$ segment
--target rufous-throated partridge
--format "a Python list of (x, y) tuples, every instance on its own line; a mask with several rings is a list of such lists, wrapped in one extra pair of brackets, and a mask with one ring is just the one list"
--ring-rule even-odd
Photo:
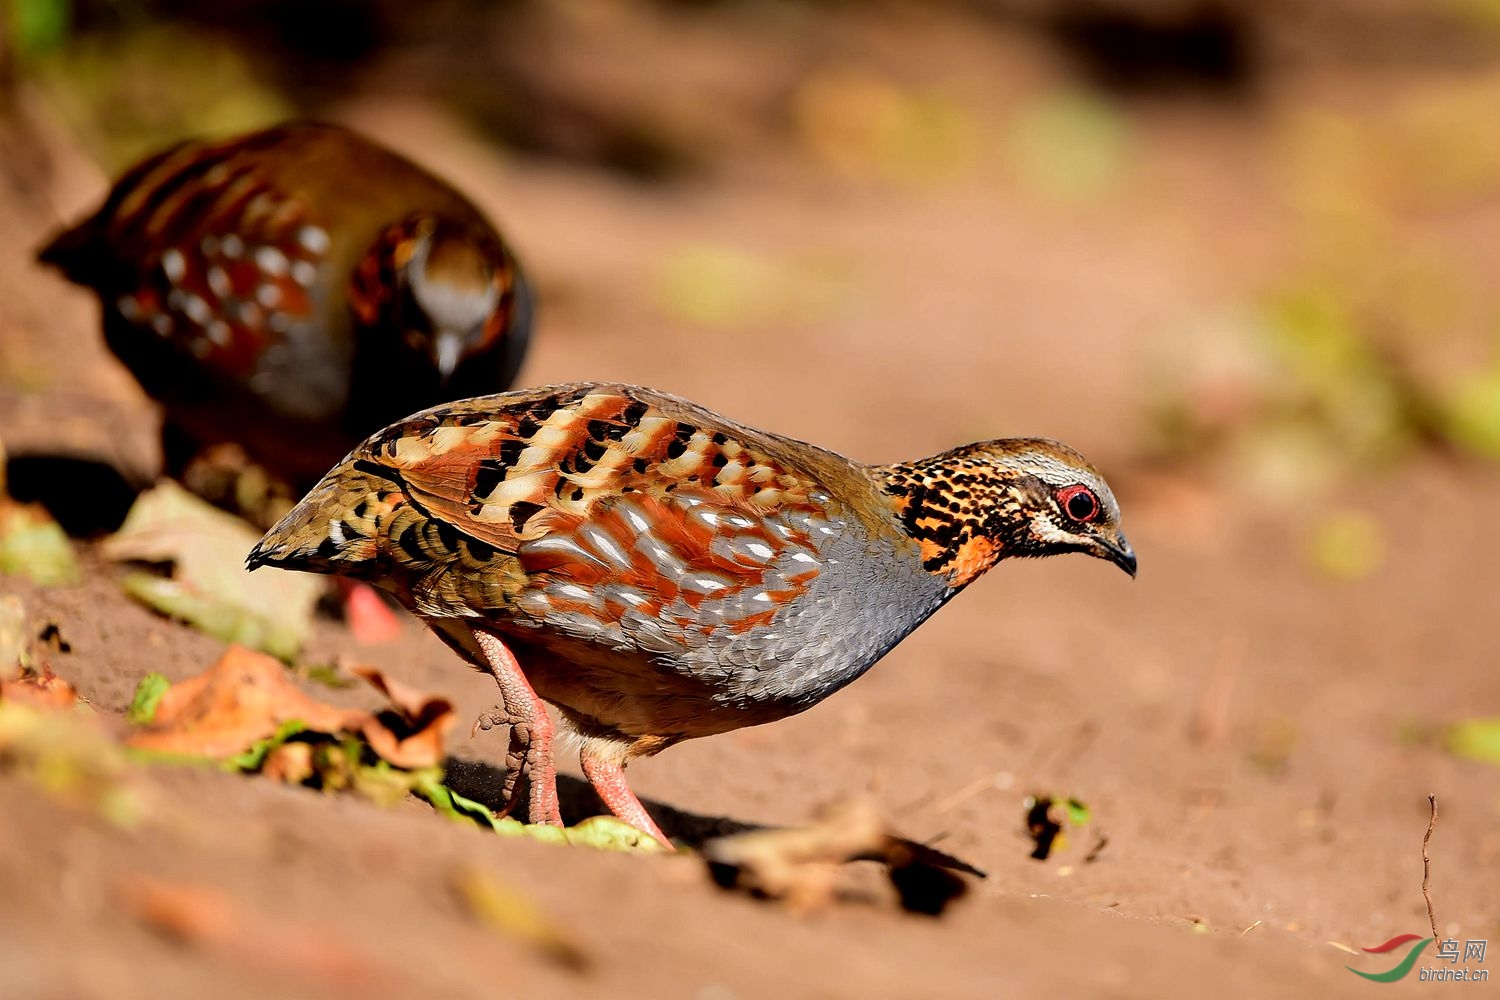
[(612, 812), (665, 843), (666, 839), (625, 783), (623, 765), (687, 739), (777, 720), (809, 708), (861, 675), (926, 618), (1001, 559), (1079, 552), (1108, 560), (1134, 576), (1137, 559), (1120, 529), (1117, 502), (1099, 473), (1078, 453), (1053, 441), (1025, 438), (985, 441), (905, 464), (863, 465), (813, 445), (741, 425), (675, 396), (621, 384), (569, 384), (481, 397), (428, 409), (373, 435), (336, 466), (249, 554), (248, 564), (346, 575), (387, 589), (471, 664), (495, 675), (512, 728), (506, 794), (513, 795), (522, 766), (530, 773), (530, 820), (560, 824), (554, 765), (554, 730), (544, 703), (556, 705), (563, 730), (578, 737), (583, 772)]
[(404, 415), (445, 400), (500, 391), (511, 385), (525, 352), (530, 326), (530, 295), (515, 258), (492, 225), (463, 195), (419, 166), (341, 126), (294, 122), (226, 140), (185, 142), (143, 160), (122, 175), (96, 213), (50, 240), (37, 257), (99, 295), (106, 343), (165, 410), (168, 471), (175, 474), (204, 447), (230, 442), (300, 495), (363, 438)]

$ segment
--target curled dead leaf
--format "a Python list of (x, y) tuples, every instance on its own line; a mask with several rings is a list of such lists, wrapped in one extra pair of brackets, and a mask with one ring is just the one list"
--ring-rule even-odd
[(49, 666), (44, 664), (39, 670), (22, 669), (14, 676), (8, 679), (0, 679), (0, 702), (23, 704), (37, 709), (55, 711), (70, 709), (80, 701), (77, 691), (72, 684), (56, 675)]
[(151, 724), (134, 732), (126, 741), (130, 746), (148, 750), (223, 758), (242, 752), (256, 742), (273, 736), (282, 725), (295, 720), (321, 732), (358, 731), (370, 714), (359, 710), (336, 708), (308, 697), (289, 680), (281, 663), (270, 656), (233, 645), (207, 672), (172, 685), (161, 697)]
[(444, 738), (456, 721), (455, 708), (447, 698), (418, 691), (389, 677), (375, 667), (359, 666), (351, 671), (383, 693), (390, 701), (395, 710), (372, 716), (360, 726), (360, 731), (380, 757), (398, 767), (413, 769), (434, 766), (444, 758)]
[(295, 685), (278, 659), (235, 645), (205, 673), (172, 685), (156, 701), (149, 723), (136, 730), (126, 742), (133, 747), (151, 751), (232, 759), (260, 746), (262, 752), (246, 765), (251, 770), (264, 767), (291, 781), (309, 777), (308, 762), (292, 744), (265, 745), (266, 741), (303, 732), (338, 737), (359, 734), (379, 758), (400, 769), (416, 770), (437, 765), (444, 757), (444, 738), (457, 719), (450, 700), (416, 690), (368, 666), (353, 671), (386, 696), (392, 707), (381, 712), (338, 708), (312, 698)]
[(805, 910), (830, 903), (839, 893), (841, 866), (852, 860), (876, 860), (884, 865), (905, 909), (935, 915), (968, 890), (956, 872), (983, 877), (983, 872), (933, 849), (891, 834), (873, 803), (865, 798), (838, 802), (822, 810), (806, 827), (752, 830), (708, 841), (701, 850), (715, 882), (724, 888), (738, 888), (760, 897), (784, 900), (794, 909)]

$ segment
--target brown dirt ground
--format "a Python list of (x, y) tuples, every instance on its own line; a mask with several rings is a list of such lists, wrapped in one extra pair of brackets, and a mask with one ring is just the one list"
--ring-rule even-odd
[[(1441, 931), (1462, 938), (1500, 938), (1500, 772), (1397, 737), (1401, 729), (1494, 711), (1497, 690), (1490, 615), (1500, 583), (1500, 540), (1487, 530), (1500, 481), (1478, 469), (1420, 462), (1360, 488), (1390, 542), (1384, 568), (1363, 582), (1330, 582), (1308, 570), (1300, 535), (1306, 511), (1270, 509), (1211, 480), (1156, 472), (1132, 460), (1148, 339), (1255, 279), (1277, 243), (1277, 210), (1257, 188), (1254, 127), (1219, 135), (1211, 122), (1157, 121), (1163, 153), (1136, 208), (1062, 220), (979, 190), (912, 191), (755, 171), (665, 193), (570, 168), (499, 159), (424, 107), (387, 102), (348, 106), (346, 116), (450, 174), (506, 223), (540, 283), (546, 309), (525, 378), (533, 384), (598, 376), (644, 382), (697, 398), (732, 416), (878, 461), (930, 452), (973, 437), (1038, 431), (1071, 441), (1114, 475), (1143, 571), (1137, 582), (1083, 558), (999, 567), (848, 690), (795, 720), (680, 747), (632, 769), (634, 785), (672, 832), (689, 834), (715, 819), (794, 824), (831, 799), (869, 790), (904, 834), (929, 841), (989, 872), (967, 899), (936, 921), (857, 901), (801, 916), (713, 888), (694, 859), (611, 855), (499, 840), (444, 822), (417, 802), (393, 809), (211, 772), (156, 768), (143, 776), (153, 809), (130, 833), (0, 775), (0, 994), (5, 997), (650, 995), (699, 997), (985, 995), (1191, 996), (1350, 995), (1373, 988), (1342, 969), (1357, 960), (1327, 944), (1367, 945), (1426, 927), (1419, 858), (1429, 792), (1440, 799), (1432, 882)], [(33, 389), (0, 395), (0, 430), (12, 452), (67, 446), (70, 433), (149, 462), (150, 415), (98, 345), (86, 298), (31, 269), (25, 256), (52, 216), (11, 192), (0, 206), (0, 281), (7, 371), (31, 373)], [(665, 316), (653, 303), (654, 261), (694, 241), (822, 252), (847, 262), (856, 281), (848, 300), (817, 320), (714, 333)], [(130, 604), (92, 555), (85, 584), (44, 591), (8, 578), (37, 621), (56, 621), (72, 648), (51, 661), (103, 713), (120, 714), (143, 672), (187, 677), (215, 659), (219, 644)], [(577, 973), (465, 918), (447, 886), (459, 864), (481, 865), (532, 897), (594, 960)], [(163, 939), (120, 904), (122, 888), (141, 876), (223, 889), (253, 932), (214, 948)], [(493, 703), (493, 687), (412, 626), (400, 643), (355, 651), (411, 683), (452, 696), (465, 719)], [(1037, 791), (1086, 800), (1109, 843), (1090, 864), (1079, 846), (1044, 863), (1029, 859), (1022, 800)], [(504, 745), (494, 734), (452, 741), (458, 757), (497, 765)], [(310, 660), (353, 648), (346, 632), (324, 622)], [(86, 177), (53, 201), (80, 205), (91, 196)]]

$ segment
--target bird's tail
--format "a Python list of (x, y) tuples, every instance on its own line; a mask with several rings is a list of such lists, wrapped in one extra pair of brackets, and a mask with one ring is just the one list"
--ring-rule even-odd
[(263, 566), (356, 576), (379, 560), (379, 526), (404, 499), (396, 484), (346, 462), (333, 470), (265, 534), (245, 559), (248, 570)]
[[(140, 161), (118, 178), (103, 204), (92, 215), (52, 236), (36, 253), (38, 263), (54, 267), (70, 280), (81, 285), (96, 285), (103, 281), (120, 265), (112, 231), (123, 225), (129, 228), (142, 221), (138, 216), (142, 211), (154, 211), (165, 196), (164, 184), (180, 180), (181, 172), (175, 172), (169, 177), (150, 180), (157, 169), (189, 145), (184, 141)], [(137, 208), (122, 215), (121, 210), (132, 196), (139, 193), (160, 195), (154, 198), (136, 199)]]
[(96, 279), (99, 261), (99, 225), (95, 216), (76, 225), (58, 232), (36, 251), (36, 262), (55, 268), (71, 281), (81, 284), (90, 284)]

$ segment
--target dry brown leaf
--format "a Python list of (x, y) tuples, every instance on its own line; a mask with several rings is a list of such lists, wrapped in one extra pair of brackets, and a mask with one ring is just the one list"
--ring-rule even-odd
[(168, 882), (142, 876), (133, 876), (124, 881), (120, 887), (120, 901), (124, 909), (143, 923), (174, 941), (197, 945), (229, 942), (239, 931), (241, 922), (232, 899), (221, 891), (207, 886)]
[(390, 719), (391, 712), (372, 716), (359, 729), (378, 755), (397, 767), (415, 769), (436, 765), (444, 758), (444, 738), (457, 720), (455, 708), (447, 698), (418, 691), (389, 677), (374, 667), (358, 666), (351, 671), (385, 694), (396, 710), (397, 719)]
[[(358, 709), (341, 709), (316, 700), (297, 688), (278, 659), (233, 645), (214, 666), (201, 675), (172, 685), (161, 698), (150, 724), (132, 734), (127, 743), (141, 749), (224, 758), (233, 756), (274, 735), (283, 724), (296, 720), (308, 731), (330, 734), (359, 733), (382, 759), (399, 768), (413, 770), (438, 764), (444, 757), (444, 738), (457, 719), (449, 699), (415, 690), (368, 666), (352, 670), (387, 697), (393, 708), (376, 713)], [(289, 781), (307, 777), (310, 765), (290, 744), (266, 760), (265, 769)]]
[(0, 670), (7, 671), (15, 667), (23, 666), (28, 654), (30, 643), (27, 633), (27, 617), (25, 605), (17, 594), (0, 595)]
[(258, 741), (272, 736), (282, 724), (297, 719), (309, 728), (324, 732), (359, 731), (370, 715), (361, 710), (336, 708), (308, 697), (289, 680), (280, 660), (234, 645), (205, 673), (172, 685), (158, 705), (152, 724), (135, 731), (127, 741), (131, 746), (158, 751), (226, 757), (239, 753)]
[(864, 854), (882, 851), (887, 839), (884, 825), (873, 803), (862, 799), (839, 803), (823, 811), (813, 822), (805, 827), (755, 830), (709, 841), (702, 850), (716, 880), (723, 885), (737, 887), (772, 899), (783, 899), (795, 909), (811, 909), (833, 899), (840, 865)]
[(49, 666), (44, 665), (40, 671), (21, 670), (16, 676), (9, 679), (0, 679), (0, 701), (24, 704), (37, 709), (54, 711), (69, 709), (78, 702), (79, 696), (73, 685), (54, 674)]
[(254, 545), (260, 534), (239, 519), (190, 494), (176, 483), (162, 482), (138, 497), (118, 532), (103, 541), (102, 553), (117, 562), (171, 563), (174, 567), (171, 579), (134, 575), (125, 579), (127, 593), (163, 613), (188, 622), (226, 641), (252, 645), (291, 660), (310, 631), (313, 610), (324, 585), (306, 573), (251, 573), (244, 567), (244, 554)]
[(723, 887), (742, 889), (763, 897), (783, 900), (794, 909), (807, 910), (829, 903), (839, 895), (841, 867), (848, 861), (863, 859), (883, 862), (905, 908), (935, 915), (967, 889), (954, 870), (982, 876), (977, 870), (943, 854), (890, 833), (873, 802), (863, 798), (836, 803), (820, 811), (811, 823), (803, 827), (753, 830), (708, 841), (702, 852), (714, 880)]

